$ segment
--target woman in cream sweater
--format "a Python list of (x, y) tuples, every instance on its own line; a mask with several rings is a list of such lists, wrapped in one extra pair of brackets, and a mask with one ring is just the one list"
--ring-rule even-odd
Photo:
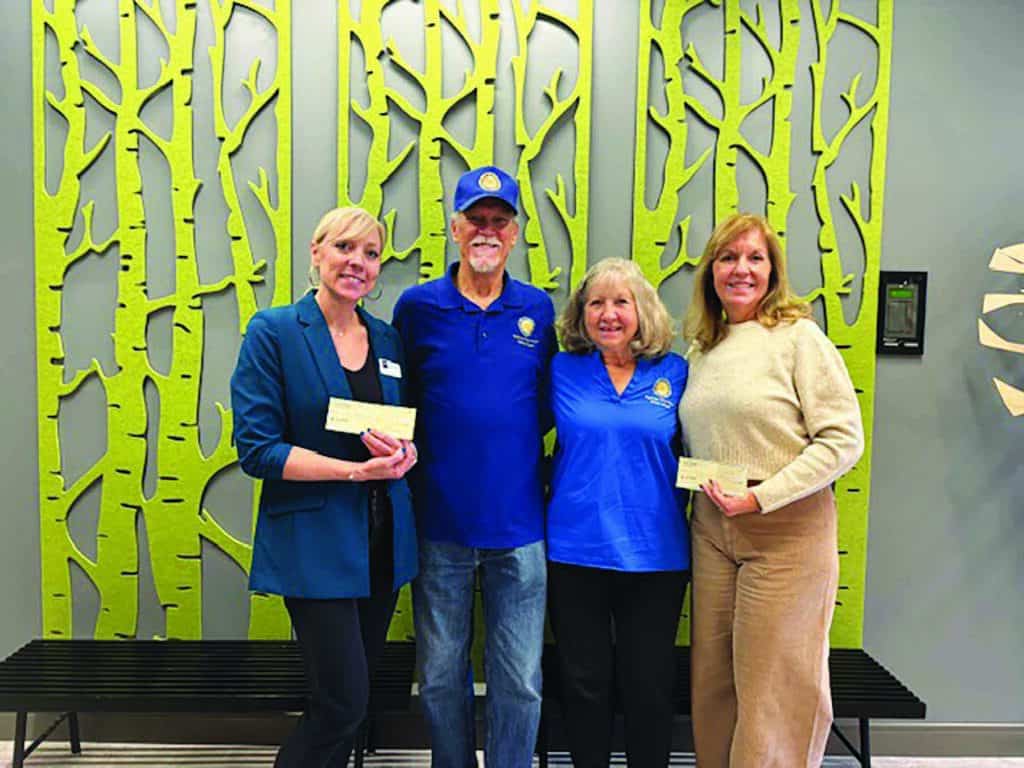
[(791, 295), (780, 242), (765, 219), (737, 213), (714, 230), (698, 267), (685, 332), (691, 344), (689, 381), (678, 411), (692, 457), (745, 467), (749, 480), (746, 495), (727, 495), (711, 480), (695, 498), (692, 525), (693, 593), (692, 653), (693, 723), (698, 766), (702, 768), (793, 768), (820, 765), (832, 717), (828, 675), (828, 636), (838, 582), (837, 515), (831, 484), (857, 461), (863, 450), (863, 432), (855, 391), (839, 352), (811, 319), (808, 305)]

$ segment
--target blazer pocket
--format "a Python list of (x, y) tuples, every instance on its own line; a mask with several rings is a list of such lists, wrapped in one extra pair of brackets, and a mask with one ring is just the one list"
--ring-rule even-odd
[(301, 511), (311, 511), (323, 508), (326, 502), (326, 495), (321, 491), (312, 489), (301, 492), (274, 492), (268, 493), (265, 486), (261, 502), (261, 510), (269, 516), (273, 517)]

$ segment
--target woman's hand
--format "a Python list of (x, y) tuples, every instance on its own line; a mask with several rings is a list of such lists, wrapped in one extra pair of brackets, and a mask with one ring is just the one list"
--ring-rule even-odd
[(413, 441), (395, 439), (381, 433), (368, 432), (361, 437), (373, 455), (372, 458), (357, 465), (347, 478), (351, 481), (387, 480), (402, 478), (418, 461), (418, 454)]
[(391, 456), (397, 451), (401, 451), (402, 447), (402, 441), (387, 434), (382, 432), (368, 429), (359, 435), (362, 441), (373, 457)]
[(728, 517), (735, 517), (740, 515), (760, 512), (760, 504), (752, 492), (748, 492), (742, 496), (727, 495), (723, 490), (718, 482), (713, 479), (709, 479), (708, 483), (701, 485), (702, 490), (715, 505)]
[(400, 440), (402, 453), (404, 458), (400, 465), (401, 472), (403, 477), (418, 461), (418, 452), (413, 442), (408, 440)]

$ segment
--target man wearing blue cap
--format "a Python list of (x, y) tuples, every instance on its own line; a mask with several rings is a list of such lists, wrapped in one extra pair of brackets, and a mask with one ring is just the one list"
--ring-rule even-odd
[(541, 463), (543, 433), (550, 423), (544, 396), (550, 360), (556, 349), (553, 303), (543, 291), (509, 277), (504, 267), (518, 235), (518, 187), (513, 177), (490, 165), (462, 174), (455, 192), (451, 234), (461, 256), (444, 277), (407, 289), (396, 304), (393, 321), (404, 342), (409, 393), (418, 410), (416, 439), (420, 472), (411, 477), (420, 543), (420, 575), (413, 587), (414, 615), (420, 671), (419, 688), (431, 735), (433, 768), (465, 768), (476, 765), (471, 660), (473, 585), (479, 572), (485, 628), (485, 670), (487, 685), (485, 759), (488, 768), (525, 768), (531, 765), (541, 707), (541, 669), (546, 583)]

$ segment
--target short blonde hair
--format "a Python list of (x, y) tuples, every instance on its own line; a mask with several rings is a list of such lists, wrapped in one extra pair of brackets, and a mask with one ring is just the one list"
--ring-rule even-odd
[(742, 235), (752, 230), (760, 231), (767, 244), (771, 270), (767, 292), (758, 305), (755, 317), (764, 326), (773, 327), (782, 322), (792, 322), (811, 315), (810, 305), (792, 293), (787, 274), (785, 258), (780, 240), (766, 219), (756, 214), (737, 213), (722, 221), (714, 230), (705, 248), (695, 273), (693, 292), (684, 327), (684, 337), (706, 353), (727, 336), (728, 324), (722, 303), (715, 290), (712, 266), (726, 248)]
[(638, 317), (638, 329), (636, 337), (630, 342), (630, 348), (635, 357), (654, 358), (661, 357), (670, 351), (674, 336), (671, 318), (669, 313), (655, 290), (634, 262), (619, 258), (605, 258), (591, 267), (571, 294), (556, 323), (559, 338), (564, 349), (570, 352), (583, 353), (594, 350), (597, 346), (587, 335), (585, 327), (585, 307), (589, 291), (594, 285), (610, 280), (622, 281), (633, 295)]
[[(380, 221), (367, 211), (359, 207), (341, 207), (330, 210), (323, 215), (313, 232), (311, 247), (322, 244), (327, 238), (359, 240), (376, 231), (383, 247), (386, 241), (386, 228)], [(318, 287), (320, 283), (319, 269), (311, 263), (308, 274), (309, 282), (312, 288)]]

